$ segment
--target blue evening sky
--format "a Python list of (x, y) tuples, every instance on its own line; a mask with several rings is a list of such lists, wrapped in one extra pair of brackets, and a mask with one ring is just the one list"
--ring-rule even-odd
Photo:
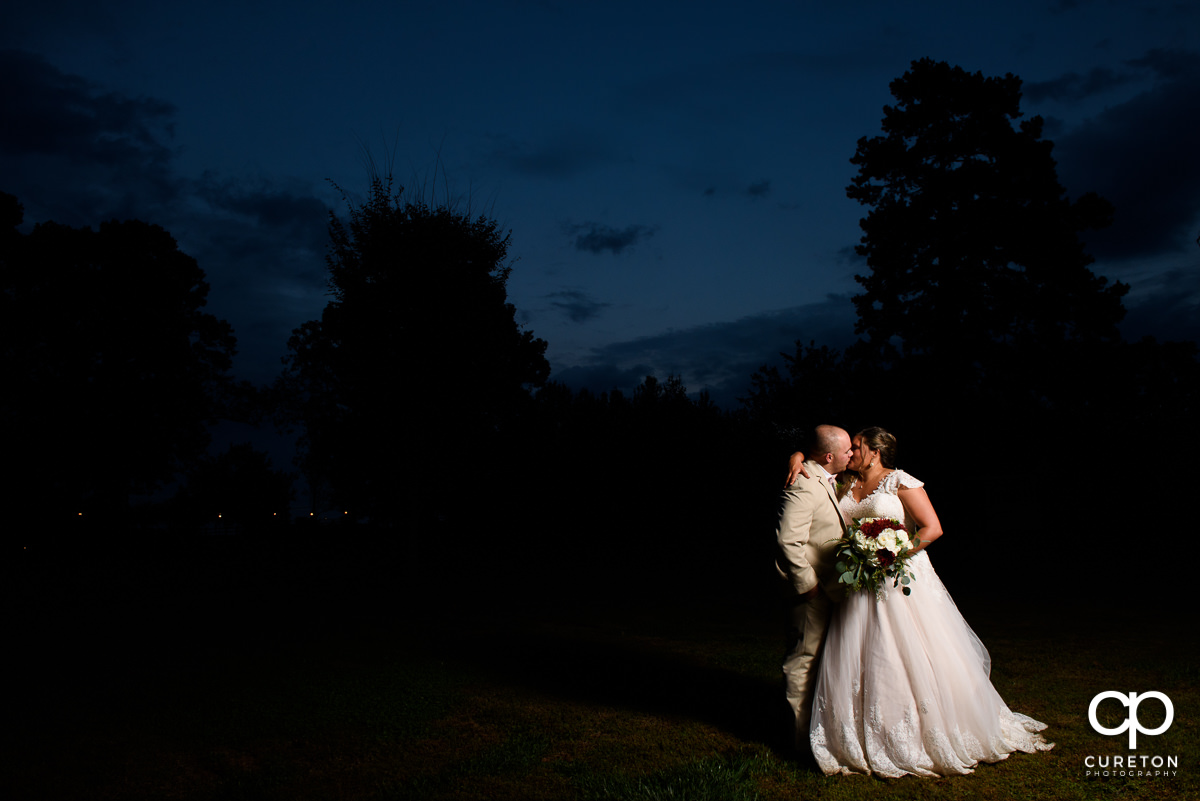
[(552, 378), (592, 389), (629, 388), (647, 374), (680, 374), (693, 392), (706, 387), (726, 405), (745, 389), (750, 373), (801, 338), (842, 347), (853, 338), (857, 224), (863, 210), (845, 197), (857, 138), (876, 134), (891, 81), (926, 55), (993, 76), (1011, 72), (1025, 80), (1025, 113), (1042, 114), (1069, 194), (1095, 189), (1118, 205), (1118, 225), (1090, 241), (1098, 273), (1131, 283), (1127, 335), (1198, 339), (1200, 199), (1200, 3), (1081, 0), (981, 2), (562, 2), (527, 0), (480, 2), (47, 2), (7, 10), (0, 41), (4, 113), (0, 128), (0, 189), (18, 195), (29, 223), (52, 219), (77, 226), (130, 216), (164, 225), (200, 263), (212, 285), (209, 309), (233, 323), (239, 340), (238, 375), (263, 384), (277, 372), (289, 332), (324, 307), (325, 210), (342, 206), (329, 180), (356, 194), (367, 185), (366, 151), (408, 188), (485, 212), (512, 231), (510, 295), (524, 324), (549, 343)]

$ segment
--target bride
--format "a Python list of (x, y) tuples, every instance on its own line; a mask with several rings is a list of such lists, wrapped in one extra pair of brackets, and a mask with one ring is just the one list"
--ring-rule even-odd
[[(903, 775), (940, 776), (971, 773), (976, 763), (1001, 761), (1014, 751), (1031, 752), (1053, 748), (1039, 733), (1046, 725), (1010, 710), (990, 682), (990, 655), (958, 610), (935, 571), (925, 550), (941, 533), (941, 526), (920, 480), (894, 467), (896, 438), (876, 426), (856, 434), (846, 475), (855, 474), (849, 484), (839, 488), (841, 510), (847, 519), (879, 517), (901, 519), (922, 541), (910, 558), (911, 596), (885, 581), (877, 591), (856, 591), (834, 606), (820, 662), (810, 728), (810, 744), (818, 765), (825, 774), (863, 773), (895, 778)], [(802, 471), (803, 453), (792, 456), (792, 475)]]

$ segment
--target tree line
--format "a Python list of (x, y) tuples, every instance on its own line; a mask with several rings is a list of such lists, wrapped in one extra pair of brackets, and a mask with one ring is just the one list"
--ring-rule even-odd
[[(813, 424), (884, 425), (898, 434), (911, 470), (942, 474), (949, 504), (970, 515), (978, 497), (1003, 499), (1014, 464), (1052, 484), (1118, 471), (1139, 447), (1151, 447), (1200, 408), (1196, 343), (1126, 342), (1118, 333), (1127, 286), (1096, 275), (1081, 240), (1085, 231), (1108, 224), (1114, 209), (1092, 193), (1072, 200), (1060, 182), (1040, 117), (1022, 118), (1019, 77), (989, 77), (925, 58), (890, 85), (895, 104), (885, 106), (881, 135), (859, 139), (848, 195), (866, 207), (858, 253), (866, 260), (856, 304), (858, 342), (842, 352), (801, 337), (783, 367), (756, 371), (739, 409), (720, 410), (703, 394), (692, 398), (678, 377), (648, 378), (632, 393), (575, 391), (551, 380), (544, 342), (519, 324), (507, 294), (509, 235), (484, 214), (410, 198), (384, 175), (373, 178), (365, 199), (329, 219), (328, 306), (292, 333), (282, 374), (270, 388), (250, 387), (229, 374), (237, 343), (229, 324), (204, 311), (209, 289), (200, 266), (159, 226), (137, 221), (103, 223), (95, 230), (42, 222), (23, 234), (20, 200), (0, 192), (0, 271), (3, 275), (5, 453), (20, 468), (7, 485), (13, 514), (87, 515), (136, 526), (143, 511), (129, 501), (185, 477), (167, 516), (178, 526), (211, 516), (217, 498), (242, 526), (270, 529), (294, 491), (289, 472), (245, 446), (208, 456), (208, 425), (220, 418), (273, 422), (299, 436), (298, 468), (322, 508), (348, 509), (415, 555), (438, 549), (504, 558), (518, 536), (525, 554), (568, 560), (600, 553), (655, 569), (689, 562), (682, 540), (704, 539), (713, 553), (746, 551), (738, 534), (768, 525), (783, 460)], [(1052, 494), (1024, 493), (1008, 506), (1033, 517), (1056, 503)]]

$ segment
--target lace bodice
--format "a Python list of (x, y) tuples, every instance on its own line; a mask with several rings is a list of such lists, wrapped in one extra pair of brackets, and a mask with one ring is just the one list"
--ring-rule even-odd
[(915, 488), (922, 487), (923, 483), (904, 471), (897, 469), (886, 475), (875, 490), (860, 501), (856, 501), (852, 492), (857, 483), (857, 479), (852, 483), (850, 488), (840, 500), (841, 508), (848, 519), (868, 517), (883, 517), (897, 519), (908, 524), (905, 518), (903, 506), (897, 494), (900, 488)]

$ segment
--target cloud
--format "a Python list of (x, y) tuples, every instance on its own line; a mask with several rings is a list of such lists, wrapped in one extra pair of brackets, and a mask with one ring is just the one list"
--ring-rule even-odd
[(595, 394), (617, 390), (630, 395), (635, 387), (641, 384), (646, 376), (655, 375), (659, 372), (651, 365), (639, 363), (623, 367), (611, 363), (595, 363), (597, 364), (576, 365), (552, 372), (552, 380), (566, 385), (577, 391), (585, 388)]
[(714, 323), (606, 345), (595, 349), (580, 363), (555, 369), (552, 378), (576, 389), (585, 388), (598, 393), (616, 388), (628, 393), (648, 375), (664, 378), (668, 375), (680, 375), (690, 392), (708, 391), (714, 402), (727, 408), (738, 407), (737, 398), (746, 394), (752, 374), (765, 365), (782, 365), (781, 353), (794, 353), (797, 339), (842, 349), (854, 341), (855, 312), (848, 296), (830, 295), (822, 301), (772, 312), (748, 316), (734, 321)]
[(611, 307), (611, 303), (596, 301), (582, 291), (576, 290), (564, 290), (543, 296), (552, 300), (551, 306), (565, 313), (571, 321), (579, 323), (585, 322), (598, 316), (605, 309)]
[(1070, 72), (1052, 80), (1024, 83), (1022, 89), (1023, 96), (1031, 102), (1038, 103), (1048, 100), (1072, 104), (1096, 95), (1104, 94), (1133, 81), (1138, 80), (1137, 76), (1127, 73), (1118, 73), (1108, 68), (1094, 68), (1084, 75), (1074, 72)]
[(857, 251), (855, 246), (847, 245), (838, 249), (835, 257), (838, 264), (847, 266), (862, 270), (864, 273), (870, 269), (865, 256), (860, 255)]
[(276, 374), (292, 328), (319, 315), (326, 299), (323, 257), (327, 240), (328, 207), (304, 183), (270, 176), (223, 176), (210, 172), (194, 178), (179, 173), (173, 136), (176, 108), (157, 98), (129, 97), (58, 69), (41, 57), (15, 49), (0, 52), (0, 104), (6, 111), (0, 119), (0, 189), (15, 195), (24, 204), (27, 224), (52, 220), (75, 227), (94, 226), (108, 219), (139, 219), (162, 226), (174, 236), (182, 251), (196, 258), (211, 284), (208, 310), (234, 324), (240, 353), (234, 365), (240, 377), (264, 383)]
[(206, 201), (216, 215), (236, 218), (256, 230), (273, 232), (271, 239), (289, 239), (294, 247), (323, 249), (326, 242), (326, 228), (329, 212), (328, 206), (309, 192), (306, 186), (270, 179), (262, 176), (234, 179), (208, 172), (190, 186), (196, 196)]
[(1149, 51), (1141, 58), (1129, 60), (1125, 62), (1131, 66), (1147, 68), (1151, 70), (1161, 77), (1171, 79), (1194, 77), (1200, 67), (1200, 53), (1186, 50), (1156, 48)]
[(1129, 64), (1152, 71), (1158, 79), (1153, 87), (1111, 108), (1059, 138), (1055, 152), (1062, 181), (1074, 195), (1093, 189), (1116, 205), (1115, 225), (1106, 230), (1086, 234), (1091, 252), (1099, 258), (1128, 259), (1178, 252), (1193, 246), (1200, 216), (1200, 148), (1196, 147), (1195, 131), (1200, 130), (1200, 52), (1155, 50)]
[(746, 188), (745, 193), (747, 196), (753, 199), (765, 198), (771, 193), (771, 181), (767, 180), (763, 180), (752, 184)]
[(82, 77), (63, 73), (38, 55), (12, 49), (0, 51), (0, 69), (9, 79), (0, 84), (0, 94), (6, 113), (0, 126), (0, 146), (9, 153), (20, 154), (71, 153), (83, 160), (110, 164), (148, 161), (160, 166), (170, 157), (170, 149), (161, 141), (174, 135), (171, 129), (176, 108), (171, 104), (154, 98), (130, 98), (119, 93), (107, 92)]
[[(102, 219), (130, 217), (139, 206), (161, 207), (173, 204), (181, 192), (180, 182), (169, 167), (175, 155), (172, 142), (175, 107), (155, 98), (132, 98), (105, 90), (81, 77), (62, 72), (37, 55), (17, 50), (4, 50), (0, 52), (0, 106), (5, 109), (0, 121), (0, 169), (7, 191), (23, 196), (29, 219), (54, 219), (69, 226), (98, 222)], [(30, 188), (53, 187), (53, 192), (29, 192)]]
[(496, 144), (492, 153), (493, 159), (507, 165), (520, 174), (540, 177), (569, 178), (610, 160), (612, 156), (609, 147), (590, 132), (562, 132), (544, 141), (534, 144), (514, 140), (508, 137), (495, 137)]
[(279, 361), (292, 330), (305, 321), (318, 318), (328, 298), (324, 257), (328, 242), (327, 230), (329, 209), (303, 182), (264, 176), (230, 177), (208, 173), (187, 184), (187, 206), (194, 211), (178, 214), (167, 224), (184, 250), (195, 257), (208, 274), (211, 285), (210, 310), (232, 322), (239, 340), (238, 374), (259, 383), (269, 381), (280, 369)]
[(657, 230), (657, 226), (630, 225), (620, 229), (593, 222), (565, 226), (568, 234), (575, 237), (574, 245), (576, 249), (599, 254), (607, 250), (616, 255), (632, 247), (639, 242), (652, 236)]
[[(1179, 269), (1156, 274), (1148, 279), (1149, 286), (1135, 286), (1125, 301), (1129, 312), (1121, 325), (1122, 333), (1128, 340), (1135, 341), (1144, 336), (1153, 336), (1161, 341), (1191, 341), (1200, 343), (1200, 269)], [(1200, 262), (1200, 249), (1196, 249), (1197, 261)]]

